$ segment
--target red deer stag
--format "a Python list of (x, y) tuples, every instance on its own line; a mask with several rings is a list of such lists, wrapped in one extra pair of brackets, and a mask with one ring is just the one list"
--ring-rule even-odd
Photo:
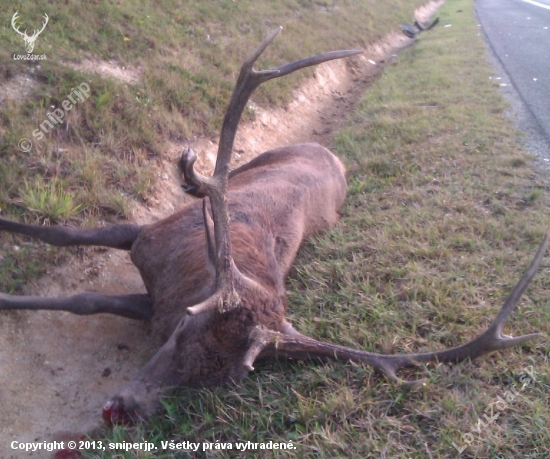
[(504, 323), (538, 268), (547, 245), (546, 239), (527, 271), (515, 288), (488, 330), (467, 344), (447, 350), (407, 355), (382, 355), (318, 341), (298, 333), (286, 319), (285, 279), (303, 239), (335, 224), (346, 193), (346, 182), (343, 165), (329, 150), (317, 144), (300, 144), (269, 151), (230, 173), (229, 168), (234, 138), (241, 115), (252, 92), (263, 82), (327, 60), (350, 56), (359, 52), (355, 50), (330, 52), (264, 71), (253, 71), (253, 64), (278, 33), (280, 28), (267, 37), (252, 53), (243, 65), (223, 122), (216, 166), (212, 177), (201, 176), (194, 170), (195, 154), (186, 148), (181, 162), (186, 180), (192, 184), (196, 192), (209, 198), (197, 201), (165, 219), (147, 226), (119, 225), (98, 229), (74, 229), (66, 227), (36, 227), (0, 219), (0, 229), (32, 236), (55, 245), (99, 245), (128, 250), (144, 281), (148, 293), (143, 295), (107, 296), (95, 293), (83, 293), (65, 299), (0, 295), (0, 309), (45, 309), (66, 310), (78, 314), (109, 313), (142, 320), (152, 320), (157, 330), (166, 337), (165, 343), (145, 367), (104, 406), (103, 416), (109, 422), (124, 422), (145, 418), (159, 407), (159, 397), (175, 387), (220, 384), (245, 377), (259, 358), (274, 357), (334, 359), (368, 364), (400, 385), (415, 386), (423, 381), (405, 382), (398, 378), (396, 370), (428, 361), (458, 361), (523, 343), (539, 335), (534, 334), (513, 338), (502, 334)]

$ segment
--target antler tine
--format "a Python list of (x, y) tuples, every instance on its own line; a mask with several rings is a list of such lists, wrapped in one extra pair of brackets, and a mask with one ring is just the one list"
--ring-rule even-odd
[(214, 223), (208, 211), (207, 206), (207, 201), (203, 199), (203, 216), (205, 224), (206, 245), (207, 249), (207, 257), (209, 262), (214, 266), (216, 259), (215, 254), (214, 227)]
[(250, 346), (243, 360), (243, 365), (247, 370), (252, 371), (254, 370), (253, 364), (258, 356), (269, 344), (276, 344), (276, 341), (278, 334), (261, 326), (255, 326), (252, 330), (249, 336)]
[(33, 37), (38, 36), (45, 28), (49, 20), (49, 18), (47, 14), (46, 13), (44, 14), (45, 22), (44, 21), (43, 24), (42, 28), (39, 32), (36, 28), (33, 36)]
[(284, 76), (297, 70), (322, 63), (331, 60), (339, 59), (363, 53), (363, 50), (356, 49), (354, 50), (345, 50), (331, 51), (306, 58), (265, 71), (257, 72), (259, 74), (270, 76), (268, 79), (270, 79)]
[(214, 185), (213, 178), (205, 176), (199, 173), (195, 170), (194, 165), (198, 157), (192, 148), (186, 147), (183, 151), (182, 156), (180, 163), (183, 170), (186, 181), (192, 182), (197, 188), (198, 193), (206, 194), (204, 188), (207, 186), (213, 187)]
[(316, 65), (327, 61), (350, 56), (364, 52), (361, 50), (354, 50), (334, 51), (320, 54), (271, 69), (260, 71), (253, 70), (253, 65), (267, 47), (281, 31), (283, 27), (279, 26), (263, 40), (249, 56), (241, 68), (235, 89), (232, 95), (222, 128), (215, 171), (213, 175), (227, 176), (229, 169), (233, 144), (238, 124), (248, 101), (253, 91), (263, 83), (272, 79), (281, 77), (306, 67)]
[(547, 234), (536, 253), (530, 265), (520, 280), (513, 289), (509, 296), (506, 300), (494, 321), (488, 330), (494, 330), (496, 334), (501, 335), (503, 326), (506, 320), (513, 311), (521, 296), (535, 275), (541, 263), (549, 243), (549, 235)]
[(24, 33), (19, 30), (19, 26), (17, 26), (16, 22), (18, 18), (18, 11), (16, 11), (12, 18), (12, 28), (18, 33), (23, 36), (26, 36), (26, 29)]
[[(215, 250), (213, 236), (214, 224), (207, 208), (207, 201), (203, 199), (203, 216), (205, 224), (206, 253), (208, 261), (212, 264), (215, 264)], [(223, 304), (220, 304), (223, 299), (217, 291), (216, 293), (203, 302), (188, 308), (186, 311), (188, 315), (195, 315), (213, 309), (223, 307)], [(193, 161), (196, 159), (196, 155)]]
[(223, 299), (220, 293), (216, 292), (215, 294), (210, 297), (206, 300), (198, 304), (191, 307), (188, 307), (186, 311), (187, 315), (195, 315), (212, 310), (219, 309), (223, 307)]
[[(259, 85), (273, 78), (286, 75), (299, 69), (333, 59), (349, 56), (363, 52), (359, 50), (330, 52), (297, 61), (274, 69), (258, 72), (254, 71), (252, 67), (258, 58), (283, 28), (279, 27), (267, 36), (254, 50), (245, 61), (241, 68), (238, 79), (225, 114), (221, 132), (216, 164), (213, 176), (208, 178), (197, 173), (193, 168), (194, 158), (186, 169), (189, 179), (210, 198), (214, 224), (214, 235), (216, 246), (216, 290), (220, 295), (221, 300), (207, 301), (198, 308), (199, 304), (189, 309), (193, 314), (196, 310), (204, 311), (213, 308), (215, 304), (219, 305), (219, 312), (227, 311), (236, 307), (240, 304), (240, 299), (235, 289), (235, 277), (242, 277), (234, 264), (231, 253), (231, 243), (229, 231), (229, 216), (226, 195), (227, 185), (233, 145), (239, 122), (250, 96)], [(248, 278), (243, 282), (250, 282)]]
[(297, 333), (289, 335), (261, 328), (253, 329), (250, 335), (251, 344), (243, 363), (249, 370), (257, 357), (282, 356), (294, 358), (318, 358), (350, 361), (368, 364), (391, 380), (408, 389), (418, 388), (425, 384), (425, 379), (414, 381), (404, 381), (395, 374), (400, 369), (431, 361), (446, 362), (457, 362), (468, 358), (473, 359), (487, 353), (519, 345), (542, 335), (538, 333), (526, 335), (515, 338), (503, 334), (502, 329), (506, 320), (513, 311), (521, 295), (536, 273), (548, 246), (549, 240), (547, 235), (538, 250), (530, 265), (505, 302), (493, 322), (486, 331), (469, 342), (453, 348), (435, 352), (397, 355), (389, 355), (366, 352), (328, 343), (321, 342)]

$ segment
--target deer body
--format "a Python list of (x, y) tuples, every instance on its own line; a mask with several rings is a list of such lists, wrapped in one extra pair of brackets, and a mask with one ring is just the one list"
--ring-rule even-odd
[[(301, 144), (266, 152), (235, 171), (229, 181), (228, 200), (231, 219), (231, 234), (235, 264), (247, 276), (273, 289), (279, 294), (284, 294), (284, 281), (302, 241), (309, 236), (335, 224), (346, 193), (346, 183), (343, 164), (327, 149), (317, 144)], [(143, 228), (132, 247), (131, 254), (132, 260), (139, 269), (147, 290), (155, 305), (155, 320), (162, 321), (159, 330), (170, 333), (171, 315), (184, 315), (186, 308), (202, 301), (214, 290), (213, 278), (207, 266), (205, 231), (201, 203), (197, 201), (168, 218)]]
[(347, 193), (343, 164), (328, 149), (316, 144), (300, 144), (269, 151), (230, 173), (229, 166), (238, 122), (252, 92), (262, 83), (310, 65), (357, 54), (357, 50), (328, 52), (265, 71), (254, 71), (252, 65), (281, 29), (267, 37), (252, 53), (243, 65), (224, 119), (214, 174), (210, 177), (201, 176), (194, 168), (196, 157), (191, 149), (185, 149), (181, 164), (186, 181), (197, 194), (207, 197), (154, 224), (142, 227), (129, 224), (93, 229), (33, 226), (0, 219), (0, 230), (25, 234), (55, 245), (99, 245), (131, 251), (131, 257), (141, 274), (148, 294), (110, 296), (86, 292), (67, 298), (21, 297), (0, 293), (0, 309), (37, 309), (66, 310), (78, 314), (109, 313), (142, 320), (152, 320), (156, 329), (164, 338), (164, 344), (144, 368), (104, 406), (103, 416), (109, 422), (128, 421), (146, 417), (158, 408), (160, 396), (175, 387), (220, 384), (241, 379), (250, 372), (256, 359), (265, 357), (320, 358), (368, 364), (398, 384), (413, 387), (423, 384), (423, 380), (407, 382), (397, 377), (396, 370), (428, 361), (458, 361), (521, 344), (540, 335), (530, 334), (514, 338), (503, 334), (503, 326), (538, 268), (548, 244), (547, 236), (526, 272), (512, 291), (495, 319), (485, 332), (463, 345), (439, 351), (398, 355), (377, 354), (319, 341), (299, 334), (285, 318), (287, 306), (284, 282), (300, 245), (304, 239), (335, 224)]
[[(238, 290), (243, 306), (220, 315), (213, 312), (190, 316), (186, 314), (187, 308), (207, 299), (215, 290), (214, 275), (208, 265), (204, 218), (200, 201), (193, 203), (168, 218), (143, 228), (132, 246), (130, 257), (139, 270), (154, 305), (153, 325), (169, 341), (121, 394), (114, 403), (135, 415), (145, 416), (156, 399), (149, 396), (151, 391), (166, 391), (169, 387), (213, 385), (242, 379), (249, 372), (242, 364), (249, 345), (249, 334), (257, 326), (284, 333), (288, 327), (286, 319), (285, 279), (303, 239), (335, 224), (346, 193), (346, 182), (343, 165), (329, 150), (317, 144), (301, 144), (266, 152), (231, 173), (227, 194), (231, 223), (231, 235), (235, 264), (244, 275), (257, 283), (261, 288), (253, 290)], [(111, 409), (108, 416), (118, 419), (124, 416)]]

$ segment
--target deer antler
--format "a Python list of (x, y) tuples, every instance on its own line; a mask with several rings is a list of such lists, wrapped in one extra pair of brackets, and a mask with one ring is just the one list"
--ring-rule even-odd
[(196, 158), (188, 151), (184, 153), (188, 162), (185, 168), (186, 174), (196, 187), (210, 198), (214, 224), (214, 236), (216, 248), (216, 293), (204, 302), (187, 309), (188, 314), (195, 314), (216, 308), (221, 312), (227, 311), (239, 306), (241, 300), (235, 289), (235, 281), (247, 283), (254, 282), (242, 275), (234, 264), (231, 252), (231, 244), (229, 226), (229, 215), (226, 194), (233, 144), (241, 116), (251, 95), (257, 87), (268, 80), (286, 75), (300, 69), (330, 60), (351, 56), (362, 52), (362, 50), (335, 51), (321, 54), (271, 69), (262, 71), (253, 70), (253, 64), (283, 28), (279, 27), (265, 38), (263, 42), (251, 53), (242, 66), (236, 85), (231, 97), (223, 122), (215, 169), (212, 177), (205, 177), (194, 170), (193, 164)]
[(16, 32), (25, 37), (27, 37), (26, 32), (22, 32), (19, 30), (19, 26), (16, 25), (16, 22), (18, 18), (18, 11), (16, 11), (16, 12), (12, 17), (12, 22), (11, 20), (12, 27)]
[(35, 31), (33, 35), (33, 37), (37, 37), (45, 28), (49, 20), (49, 18), (47, 14), (45, 12), (44, 16), (45, 22), (43, 22), (43, 25), (39, 32), (36, 28)]
[(43, 27), (39, 30), (35, 29), (33, 34), (31, 37), (27, 36), (26, 31), (22, 33), (19, 29), (19, 26), (16, 26), (16, 22), (18, 18), (18, 11), (16, 11), (12, 18), (12, 22), (11, 23), (14, 30), (18, 33), (23, 36), (27, 39), (31, 39), (31, 40), (39, 35), (45, 28), (49, 20), (49, 18), (47, 14), (45, 12), (44, 16), (45, 22), (43, 22)]
[(457, 362), (469, 358), (473, 359), (490, 352), (519, 345), (542, 335), (537, 333), (520, 336), (516, 338), (503, 334), (503, 327), (507, 319), (513, 311), (522, 294), (536, 273), (548, 246), (548, 234), (539, 248), (530, 265), (505, 302), (495, 319), (485, 332), (465, 344), (452, 348), (435, 352), (398, 355), (389, 355), (366, 352), (328, 343), (321, 342), (300, 334), (292, 329), (286, 334), (276, 332), (257, 325), (249, 335), (250, 346), (242, 365), (249, 370), (253, 369), (252, 365), (257, 357), (268, 357), (283, 356), (293, 358), (320, 358), (349, 361), (368, 364), (393, 381), (407, 388), (415, 388), (425, 384), (425, 379), (414, 381), (404, 381), (395, 374), (399, 369), (430, 361), (449, 362)]

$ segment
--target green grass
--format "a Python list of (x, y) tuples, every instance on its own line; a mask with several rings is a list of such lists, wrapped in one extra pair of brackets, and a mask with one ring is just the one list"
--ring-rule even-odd
[[(328, 1), (291, 0), (277, 1), (226, 0), (172, 1), (97, 0), (85, 3), (68, 0), (57, 6), (46, 0), (16, 0), (0, 12), (0, 18), (6, 26), (0, 29), (0, 89), (26, 79), (31, 83), (26, 94), (17, 93), (0, 103), (0, 211), (6, 217), (44, 225), (54, 222), (85, 226), (129, 217), (133, 203), (149, 197), (157, 175), (156, 165), (168, 150), (196, 136), (217, 134), (240, 66), (243, 60), (265, 35), (281, 24), (285, 30), (259, 61), (257, 66), (264, 68), (333, 49), (361, 47), (383, 36), (400, 22), (411, 21), (413, 10), (424, 0), (352, 1), (348, 0)], [(292, 89), (313, 71), (307, 70), (266, 84), (253, 97), (258, 105), (284, 105), (292, 97)], [(110, 61), (139, 71), (139, 80), (129, 83), (94, 73), (74, 70), (69, 64), (76, 65), (91, 58), (95, 61)], [(14, 11), (19, 11), (20, 30), (39, 28), (46, 12), (50, 21), (35, 43), (34, 54), (47, 54), (47, 61), (12, 60), (12, 54), (25, 54), (23, 40), (10, 26)], [(40, 138), (33, 136), (51, 110), (61, 107), (73, 90), (83, 83), (90, 85), (90, 96), (72, 107), (61, 125), (57, 124)], [(9, 247), (7, 235), (0, 235), (1, 255), (17, 256)], [(33, 141), (30, 151), (21, 151), (17, 145), (23, 137)], [(64, 195), (58, 203), (60, 197), (50, 192), (62, 183)], [(11, 288), (11, 283), (0, 278), (0, 288)], [(34, 271), (37, 275), (47, 269), (43, 265)], [(36, 256), (32, 262), (41, 265), (41, 256)]]
[[(492, 80), (471, 0), (450, 1), (440, 10), (441, 25), (421, 36), (417, 44), (400, 55), (363, 98), (344, 129), (335, 137), (333, 148), (348, 167), (348, 197), (339, 226), (306, 244), (300, 253), (288, 282), (291, 318), (297, 329), (316, 338), (372, 351), (392, 353), (422, 351), (456, 345), (474, 337), (488, 325), (529, 262), (549, 227), (547, 181), (535, 168), (529, 155), (518, 146), (519, 135), (504, 114), (507, 106)], [(548, 458), (550, 437), (547, 427), (550, 421), (548, 342), (544, 339), (457, 365), (433, 365), (404, 374), (408, 378), (427, 376), (429, 381), (425, 391), (406, 393), (359, 365), (266, 362), (241, 384), (224, 388), (185, 391), (180, 397), (166, 400), (166, 414), (133, 429), (118, 429), (108, 438), (153, 442), (160, 447), (161, 440), (239, 442), (294, 441), (294, 452), (252, 452), (241, 457), (368, 458), (459, 458), (457, 447), (467, 446), (461, 457), (480, 458)], [(548, 335), (550, 328), (547, 272), (550, 266), (546, 260), (507, 325), (508, 332), (517, 335), (539, 331)], [(237, 452), (171, 453), (160, 449), (153, 454), (119, 453), (116, 458), (237, 457)], [(534, 374), (535, 381), (524, 380), (526, 369)], [(115, 457), (106, 453), (89, 457)]]
[(73, 205), (74, 196), (72, 193), (64, 191), (63, 186), (56, 179), (46, 182), (38, 175), (34, 183), (24, 182), (24, 188), (21, 192), (21, 202), (30, 212), (34, 212), (55, 222), (61, 217), (68, 218), (77, 213), (82, 205)]
[[(12, 185), (34, 174), (41, 175), (47, 180), (64, 180), (75, 194), (75, 204), (81, 204), (80, 216), (125, 216), (126, 212), (110, 199), (108, 194), (121, 193), (130, 201), (148, 195), (154, 176), (149, 166), (174, 142), (180, 143), (196, 135), (213, 135), (217, 133), (239, 68), (244, 58), (265, 35), (281, 24), (285, 30), (257, 65), (264, 68), (332, 49), (360, 47), (383, 36), (400, 21), (410, 21), (413, 10), (422, 0), (390, 0), (381, 5), (374, 1), (331, 1), (287, 0), (279, 2), (241, 0), (236, 2), (213, 0), (199, 1), (93, 1), (83, 8), (81, 2), (68, 0), (60, 8), (53, 8), (50, 1), (17, 0), (0, 14), (3, 23), (10, 24), (12, 14), (18, 9), (21, 30), (39, 27), (44, 13), (49, 14), (49, 23), (36, 42), (34, 54), (47, 54), (48, 60), (34, 62), (13, 60), (12, 54), (24, 54), (23, 39), (8, 26), (0, 30), (0, 85), (22, 75), (34, 82), (30, 95), (0, 105), (0, 204), (11, 203), (20, 196), (19, 187)], [(60, 107), (74, 88), (84, 82), (90, 85), (92, 95), (71, 110), (67, 121), (36, 141), (31, 135), (45, 119), (52, 107)], [(112, 61), (139, 70), (139, 80), (131, 84), (85, 72), (75, 71), (68, 64), (77, 64), (90, 57), (97, 60)], [(260, 104), (282, 104), (290, 100), (293, 87), (312, 70), (307, 70), (269, 84), (259, 90), (253, 99)], [(34, 141), (29, 153), (18, 151), (18, 141), (25, 137)], [(80, 164), (91, 157), (93, 165), (84, 170)]]

